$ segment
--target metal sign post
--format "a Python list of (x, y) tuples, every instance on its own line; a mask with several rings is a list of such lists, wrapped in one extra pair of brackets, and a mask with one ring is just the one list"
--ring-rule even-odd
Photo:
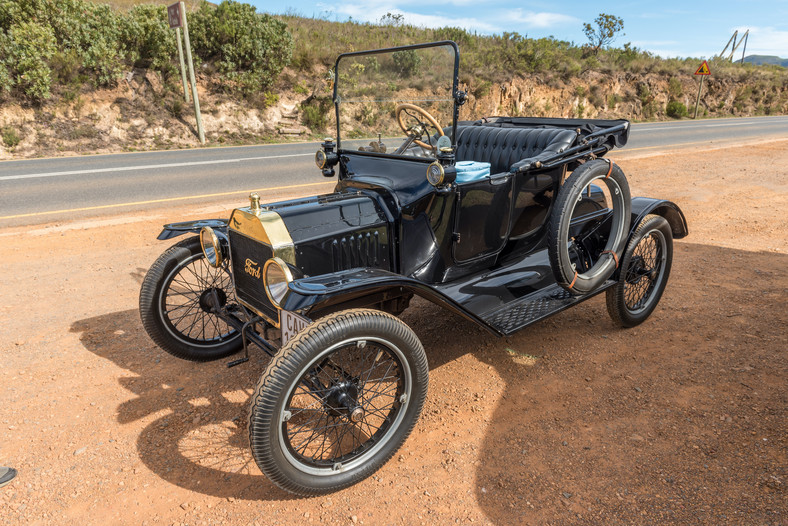
[(170, 28), (176, 28), (176, 35), (178, 42), (179, 53), (184, 90), (185, 97), (188, 103), (187, 90), (180, 36), (180, 28), (183, 28), (185, 46), (186, 48), (186, 61), (188, 62), (189, 74), (189, 78), (192, 90), (192, 98), (194, 105), (198, 134), (201, 144), (205, 144), (205, 137), (202, 123), (192, 57), (187, 22), (185, 5), (183, 1), (168, 6), (168, 16)]
[(167, 9), (169, 27), (176, 29), (176, 36), (181, 75), (183, 88), (184, 98), (187, 103), (189, 102), (188, 88), (181, 36), (181, 18), (180, 3), (169, 5)]
[(706, 60), (705, 59), (693, 75), (701, 76), (701, 80), (699, 86), (698, 97), (697, 95), (695, 110), (694, 114), (693, 119), (696, 119), (697, 117), (699, 102), (701, 95), (703, 84), (705, 77), (710, 75), (710, 70)]
[(181, 31), (179, 26), (176, 30), (176, 36), (178, 48), (180, 68), (185, 102), (189, 103), (188, 86), (186, 76), (185, 65), (183, 53), (183, 49), (181, 37)]

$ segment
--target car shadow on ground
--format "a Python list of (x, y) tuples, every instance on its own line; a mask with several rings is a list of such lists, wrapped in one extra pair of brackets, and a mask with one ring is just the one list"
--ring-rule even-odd
[[(778, 395), (786, 369), (779, 342), (769, 338), (786, 322), (784, 311), (785, 277), (775, 269), (788, 268), (787, 256), (679, 243), (669, 288), (655, 314), (642, 327), (618, 330), (606, 316), (604, 294), (508, 338), (499, 338), (421, 299), (402, 315), (424, 344), (435, 379), (431, 379), (431, 392), (458, 380), (457, 360), (470, 353), (499, 377), (490, 381), (503, 390), (485, 422), (463, 421), (462, 425), (484, 425), (484, 438), (472, 464), (476, 503), (495, 524), (611, 520), (642, 522), (644, 515), (655, 520), (702, 522), (737, 518), (736, 510), (757, 511), (759, 471), (775, 470), (773, 452), (767, 452), (742, 471), (736, 446), (727, 444), (718, 426), (720, 414), (737, 419), (737, 406), (763, 404), (771, 411), (785, 408)], [(136, 396), (117, 407), (119, 424), (144, 423), (136, 443), (141, 461), (167, 482), (207, 495), (255, 500), (280, 500), (291, 498), (261, 475), (249, 452), (247, 434), (248, 399), (269, 359), (255, 351), (250, 362), (227, 371), (224, 361), (198, 364), (177, 360), (157, 348), (146, 336), (135, 309), (77, 321), (71, 326), (87, 349), (133, 374), (119, 377), (120, 384)], [(741, 419), (742, 437), (757, 432), (779, 444), (779, 422)], [(749, 502), (721, 500), (705, 489), (727, 485), (755, 495)], [(745, 333), (762, 344), (754, 349), (731, 336)], [(714, 287), (700, 287), (712, 264), (716, 272)], [(750, 517), (774, 520), (756, 513)]]
[(247, 436), (248, 401), (259, 377), (269, 360), (262, 352), (254, 352), (249, 362), (228, 371), (226, 362), (238, 356), (210, 363), (194, 363), (174, 358), (161, 350), (150, 341), (141, 324), (137, 310), (128, 310), (76, 321), (70, 329), (80, 334), (80, 340), (87, 349), (132, 374), (120, 373), (119, 383), (134, 396), (120, 404), (117, 410), (118, 424), (144, 424), (136, 442), (141, 461), (152, 471), (172, 484), (207, 495), (258, 500), (282, 500), (292, 497), (273, 485), (262, 475), (251, 457)]
[[(779, 523), (785, 512), (785, 452), (788, 441), (780, 414), (786, 414), (785, 379), (788, 370), (785, 295), (788, 290), (788, 255), (676, 242), (674, 265), (668, 288), (653, 316), (634, 329), (618, 329), (607, 316), (604, 294), (504, 339), (461, 329), (467, 323), (454, 316), (436, 324), (421, 317), (408, 320), (429, 350), (432, 370), (456, 359), (464, 348), (478, 349), (472, 356), (488, 366), (505, 386), (487, 420), (476, 423), (473, 415), (455, 426), (483, 425), (487, 430), (475, 461), (475, 501), (494, 524), (577, 523), (693, 523), (716, 524), (736, 522)], [(436, 307), (429, 315), (435, 321), (447, 316)], [(472, 383), (457, 370), (458, 383)], [(446, 330), (455, 337), (445, 344)]]

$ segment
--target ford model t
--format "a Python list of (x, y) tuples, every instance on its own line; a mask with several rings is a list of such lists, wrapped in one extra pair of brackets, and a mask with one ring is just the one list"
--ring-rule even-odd
[(236, 208), (227, 219), (168, 224), (159, 239), (190, 235), (164, 252), (147, 273), (140, 293), (140, 312), (145, 329), (157, 344), (176, 357), (198, 361), (215, 360), (241, 351), (247, 356), (229, 364), (245, 362), (252, 345), (272, 355), (251, 399), (248, 434), (253, 455), (262, 472), (282, 488), (305, 496), (343, 489), (373, 473), (395, 453), (415, 426), (427, 393), (428, 373), (425, 352), (413, 331), (397, 318), (415, 294), (503, 337), (604, 291), (613, 321), (628, 328), (645, 321), (658, 304), (671, 271), (672, 240), (688, 234), (682, 211), (670, 201), (631, 196), (623, 171), (603, 155), (628, 141), (628, 121), (500, 117), (458, 121), (467, 96), (458, 86), (459, 51), (453, 41), (340, 55), (335, 65), (333, 93), (337, 137), (323, 141), (315, 159), (322, 176), (338, 178), (333, 193), (265, 205), (253, 193), (249, 206)]

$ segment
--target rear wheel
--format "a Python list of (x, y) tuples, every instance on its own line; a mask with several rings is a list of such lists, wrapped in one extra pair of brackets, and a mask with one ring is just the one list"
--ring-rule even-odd
[(234, 287), (231, 275), (225, 267), (215, 268), (208, 264), (202, 251), (198, 237), (191, 237), (172, 246), (157, 259), (146, 274), (141, 287), (139, 302), (139, 309), (144, 328), (154, 342), (165, 351), (177, 357), (193, 361), (211, 361), (230, 355), (242, 349), (241, 334), (211, 310), (216, 307), (221, 307), (234, 298)]
[(672, 265), (673, 245), (672, 231), (666, 219), (657, 215), (649, 215), (639, 225), (628, 244), (622, 260), (619, 280), (616, 285), (606, 291), (607, 309), (614, 322), (624, 327), (633, 327), (645, 321), (655, 309), (666, 286)]
[(424, 350), (414, 333), (399, 319), (380, 311), (357, 309), (335, 313), (313, 323), (285, 345), (269, 365), (257, 386), (250, 412), (250, 443), (253, 455), (262, 472), (281, 488), (303, 496), (329, 493), (351, 485), (371, 475), (393, 455), (411, 432), (420, 413), (427, 392), (428, 370)]

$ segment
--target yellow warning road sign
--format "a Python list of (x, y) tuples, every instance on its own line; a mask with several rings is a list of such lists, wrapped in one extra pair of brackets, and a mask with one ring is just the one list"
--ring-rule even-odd
[(693, 75), (701, 75), (705, 76), (710, 75), (710, 70), (706, 60), (704, 60), (700, 66)]

